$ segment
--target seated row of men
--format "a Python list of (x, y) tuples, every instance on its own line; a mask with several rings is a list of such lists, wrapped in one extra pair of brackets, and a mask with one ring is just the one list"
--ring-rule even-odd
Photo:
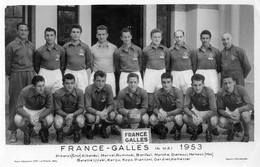
[(128, 86), (119, 92), (117, 98), (117, 103), (114, 104), (113, 92), (111, 86), (106, 83), (106, 73), (102, 71), (97, 71), (94, 75), (94, 83), (86, 87), (84, 95), (82, 90), (75, 87), (75, 76), (69, 73), (64, 75), (63, 80), (63, 87), (59, 89), (53, 94), (45, 85), (45, 81), (43, 77), (39, 75), (33, 77), (32, 84), (24, 88), (19, 95), (16, 108), (15, 123), (24, 133), (24, 144), (31, 144), (31, 137), (34, 132), (34, 126), (38, 123), (42, 124), (39, 135), (43, 143), (48, 143), (49, 128), (54, 124), (58, 142), (62, 144), (64, 136), (74, 135), (74, 142), (79, 142), (81, 137), (81, 131), (89, 139), (93, 139), (93, 134), (99, 133), (102, 138), (109, 138), (106, 127), (111, 126), (111, 134), (120, 135), (120, 131), (114, 126), (117, 125), (121, 128), (142, 128), (151, 127), (156, 134), (158, 134), (160, 139), (165, 139), (168, 130), (165, 124), (173, 122), (174, 126), (170, 133), (174, 134), (174, 140), (181, 140), (181, 130), (184, 123), (187, 125), (187, 132), (191, 134), (191, 140), (196, 140), (199, 134), (202, 133), (202, 124), (207, 122), (206, 139), (207, 143), (212, 141), (212, 133), (217, 135), (217, 126), (228, 130), (227, 140), (231, 142), (234, 138), (234, 134), (240, 130), (241, 123), (244, 130), (244, 135), (241, 141), (245, 142), (249, 142), (249, 131), (250, 111), (254, 107), (244, 87), (236, 84), (233, 76), (227, 76), (223, 77), (223, 87), (219, 91), (216, 98), (212, 89), (208, 87), (204, 86), (204, 76), (200, 74), (193, 75), (191, 79), (191, 86), (187, 91), (184, 98), (181, 90), (173, 86), (173, 76), (169, 73), (163, 73), (161, 76), (161, 82), (162, 88), (158, 88), (154, 96), (155, 99), (153, 113), (147, 113), (148, 103), (148, 96), (146, 91), (138, 86), (139, 82), (139, 76), (134, 73), (130, 73), (127, 77)]

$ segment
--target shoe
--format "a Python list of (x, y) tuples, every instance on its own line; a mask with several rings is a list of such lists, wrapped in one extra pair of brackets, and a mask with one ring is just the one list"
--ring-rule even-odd
[(74, 134), (73, 138), (74, 137), (73, 139), (75, 143), (78, 143), (80, 140), (80, 133), (75, 131)]
[(120, 131), (114, 126), (111, 126), (111, 134), (117, 135), (121, 135)]
[(174, 134), (174, 138), (173, 136), (174, 140), (180, 140), (181, 138), (181, 131), (177, 130), (176, 130)]
[(249, 136), (248, 135), (244, 135), (241, 141), (242, 142), (249, 142)]
[(93, 135), (95, 135), (99, 134), (99, 125), (95, 125), (93, 131)]
[(195, 130), (190, 138), (190, 140), (194, 140), (193, 141), (197, 140), (198, 134)]
[(219, 134), (218, 129), (216, 128), (212, 130), (212, 134), (215, 136), (218, 136)]
[(212, 132), (208, 130), (206, 130), (206, 141), (208, 142), (212, 142), (213, 138), (212, 140)]
[(39, 132), (39, 135), (42, 143), (48, 143), (48, 129), (44, 129), (42, 127)]
[(107, 135), (106, 127), (105, 127), (102, 125), (99, 130), (100, 136), (100, 137), (105, 138), (103, 139), (109, 138), (108, 133)]
[(63, 129), (62, 130), (56, 131), (56, 139), (58, 143), (63, 143), (64, 139), (63, 138), (64, 134)]
[(188, 126), (186, 126), (186, 133), (191, 134), (191, 136), (194, 132), (194, 129)]
[(151, 134), (154, 134), (155, 133), (154, 128), (154, 126), (150, 126), (151, 132)]
[(233, 129), (234, 133), (238, 133), (243, 132), (243, 127), (241, 123), (242, 122), (237, 122), (239, 123), (235, 123), (234, 126), (234, 131)]
[(167, 132), (168, 134), (168, 128), (166, 127), (162, 124), (160, 126), (160, 131), (159, 129), (160, 133), (159, 139), (165, 139), (166, 137)]
[(83, 131), (86, 131), (85, 135), (87, 139), (93, 140), (93, 132), (91, 126), (86, 126), (85, 130)]
[(228, 141), (232, 141), (234, 138), (234, 134), (233, 130), (229, 129), (228, 132), (227, 139)]
[(30, 137), (33, 137), (38, 135), (34, 129), (34, 127), (30, 122), (27, 126), (27, 128), (29, 132)]
[(11, 134), (9, 140), (10, 143), (16, 143), (17, 141), (17, 131), (11, 131)]
[(177, 129), (176, 125), (176, 123), (170, 131), (170, 134), (175, 134), (175, 133)]
[(75, 132), (74, 125), (71, 125), (68, 131), (64, 133), (64, 136), (70, 136), (74, 134)]
[(201, 123), (199, 126), (198, 124), (198, 128), (197, 133), (199, 136), (202, 132), (203, 134), (203, 127)]
[(29, 145), (31, 142), (30, 136), (29, 133), (24, 133), (24, 143), (25, 145)]

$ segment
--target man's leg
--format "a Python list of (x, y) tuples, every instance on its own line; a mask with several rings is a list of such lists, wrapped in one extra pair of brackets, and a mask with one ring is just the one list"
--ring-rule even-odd
[(53, 123), (54, 118), (52, 114), (47, 115), (45, 118), (44, 118), (41, 120), (38, 121), (41, 123), (41, 128), (39, 132), (39, 136), (40, 136), (42, 142), (44, 143), (48, 143), (49, 129)]
[(248, 142), (249, 140), (249, 132), (250, 128), (249, 124), (250, 120), (250, 112), (248, 111), (246, 111), (242, 113), (240, 119), (243, 125), (244, 129), (244, 135), (241, 141), (244, 142)]
[(30, 136), (29, 134), (30, 130), (29, 123), (30, 123), (28, 119), (21, 116), (22, 115), (16, 114), (14, 118), (14, 121), (16, 125), (24, 134), (24, 139), (23, 143), (26, 145), (29, 145), (31, 142)]
[(92, 114), (86, 113), (85, 116), (85, 128), (84, 126), (85, 130), (84, 129), (86, 137), (87, 138), (91, 140), (93, 140), (93, 135), (92, 126), (96, 121), (97, 117), (96, 116)]
[(57, 142), (62, 143), (64, 141), (63, 136), (64, 136), (63, 127), (65, 123), (64, 118), (61, 116), (57, 114), (54, 119), (54, 127), (56, 130), (56, 138)]

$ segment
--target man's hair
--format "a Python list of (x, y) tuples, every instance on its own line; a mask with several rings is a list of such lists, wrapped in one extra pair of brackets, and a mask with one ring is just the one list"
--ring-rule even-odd
[(45, 81), (44, 77), (40, 75), (35, 75), (37, 76), (34, 76), (32, 80), (32, 84), (35, 86), (38, 82), (45, 82)]
[(153, 34), (156, 33), (161, 33), (161, 36), (163, 32), (159, 29), (158, 28), (154, 28), (156, 29), (153, 29), (150, 33), (151, 38)]
[(184, 31), (180, 30), (176, 30), (174, 33), (174, 37), (175, 36), (176, 32), (179, 32), (177, 31), (182, 32), (183, 36), (185, 35)]
[(106, 30), (107, 34), (108, 33), (108, 29), (107, 26), (103, 25), (99, 25), (96, 29), (96, 31), (101, 30)]
[(191, 78), (191, 80), (192, 84), (194, 80), (197, 81), (202, 81), (203, 84), (205, 80), (205, 77), (203, 75), (199, 74), (194, 74)]
[(19, 30), (19, 26), (22, 25), (26, 25), (29, 30), (28, 24), (25, 23), (25, 22), (21, 22), (17, 24), (16, 29)]
[(46, 32), (54, 32), (55, 36), (56, 36), (56, 30), (54, 28), (48, 27), (47, 27), (44, 32), (44, 35), (46, 35)]
[(75, 82), (75, 78), (73, 74), (69, 73), (65, 74), (62, 80), (64, 84), (65, 82), (66, 78), (68, 80), (74, 80)]
[(236, 78), (232, 75), (227, 75), (229, 74), (225, 75), (222, 77), (222, 83), (224, 79), (228, 78), (232, 78), (233, 81), (236, 81)]
[(203, 30), (200, 35), (201, 39), (203, 34), (204, 35), (205, 33), (205, 35), (209, 35), (210, 39), (212, 35), (211, 36), (211, 32), (207, 30)]
[(139, 80), (139, 76), (135, 73), (129, 73), (127, 77), (127, 82), (128, 82), (130, 78), (134, 77), (137, 78), (138, 82)]
[(73, 28), (80, 29), (81, 34), (82, 32), (82, 27), (78, 24), (73, 24), (71, 27), (70, 32), (71, 32)]
[(121, 36), (123, 36), (123, 33), (128, 32), (132, 35), (132, 31), (128, 28), (123, 28), (121, 31)]
[(105, 77), (106, 79), (107, 74), (103, 71), (99, 70), (95, 72), (94, 77), (94, 81), (98, 76), (101, 77)]
[(166, 72), (161, 75), (161, 80), (165, 79), (166, 78), (170, 78), (172, 82), (173, 80), (173, 75), (172, 77), (171, 73)]

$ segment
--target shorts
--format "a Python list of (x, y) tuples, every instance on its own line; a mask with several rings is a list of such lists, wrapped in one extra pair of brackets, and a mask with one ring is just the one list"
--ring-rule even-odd
[[(127, 80), (127, 76), (131, 73), (130, 72), (121, 72), (119, 82), (119, 86), (120, 90), (121, 90), (128, 86)], [(143, 88), (143, 81), (141, 75), (142, 74), (138, 71), (136, 72), (132, 72), (132, 73), (136, 73), (139, 77), (139, 84), (138, 86), (142, 88)]]
[(153, 93), (157, 90), (156, 89), (163, 87), (161, 85), (161, 75), (166, 72), (165, 69), (159, 70), (150, 69), (146, 69), (145, 71), (144, 78), (144, 88), (147, 92), (148, 93)]
[(187, 89), (190, 87), (191, 87), (191, 78), (193, 75), (193, 71), (191, 70), (186, 70), (182, 71), (172, 71), (171, 73), (173, 77), (173, 86), (178, 88), (182, 90), (183, 94), (185, 94)]
[(63, 87), (62, 80), (62, 74), (60, 70), (60, 69), (53, 70), (49, 70), (44, 68), (40, 68), (39, 75), (43, 76), (45, 80), (45, 86), (49, 88), (52, 92), (53, 93), (57, 90)]

